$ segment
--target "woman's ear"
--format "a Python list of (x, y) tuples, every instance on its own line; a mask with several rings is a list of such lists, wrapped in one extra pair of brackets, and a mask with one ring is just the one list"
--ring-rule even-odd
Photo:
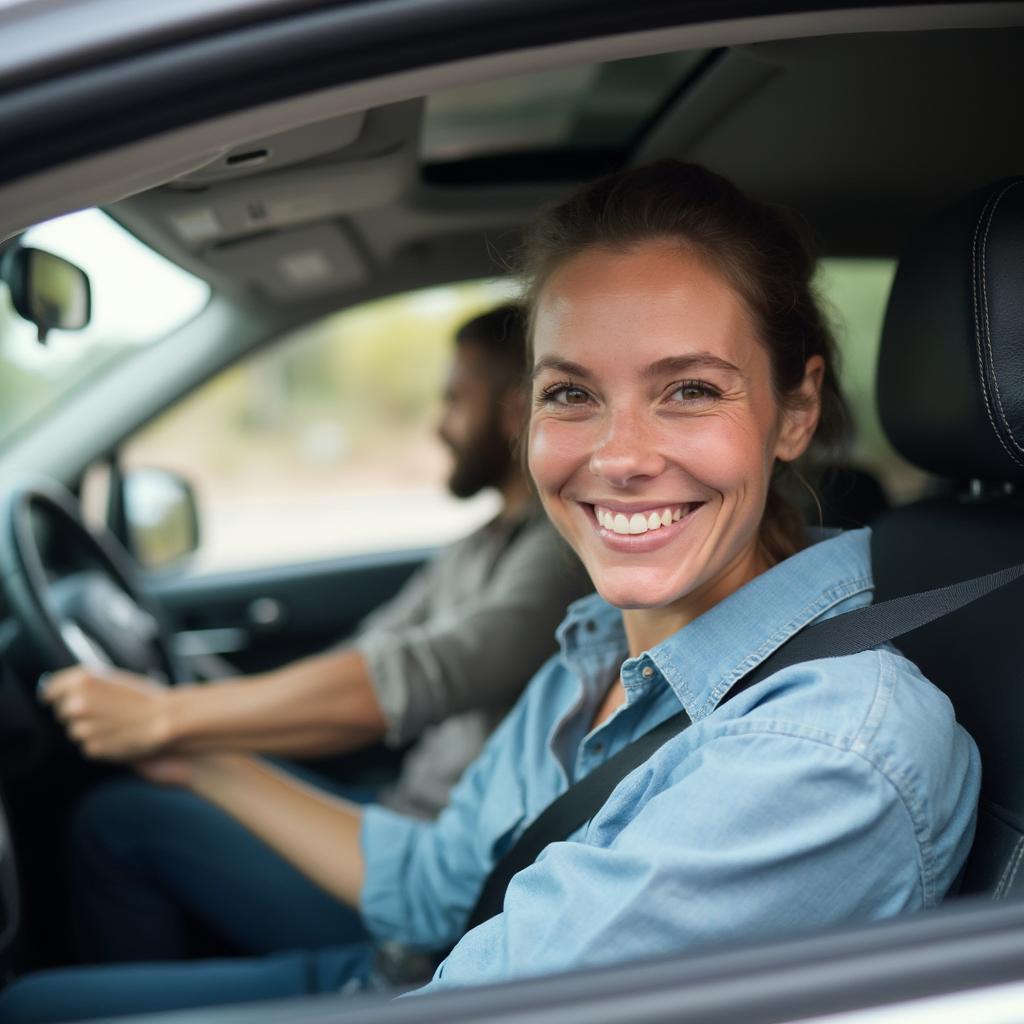
[(774, 456), (787, 463), (796, 460), (805, 452), (813, 437), (819, 420), (821, 408), (821, 393), (825, 369), (824, 358), (818, 354), (807, 359), (803, 380), (783, 414)]

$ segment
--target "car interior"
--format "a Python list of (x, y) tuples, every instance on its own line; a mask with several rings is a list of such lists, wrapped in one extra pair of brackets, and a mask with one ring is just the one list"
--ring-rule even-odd
[[(824, 258), (820, 287), (836, 322), (855, 434), (850, 451), (825, 467), (806, 511), (827, 526), (871, 525), (877, 600), (938, 587), (1024, 562), (1024, 412), (1021, 290), (1024, 243), (1024, 137), (1007, 122), (1013, 98), (1024, 90), (1024, 5), (983, 3), (778, 14), (574, 35), (541, 45), (494, 43), (491, 52), (439, 57), (270, 98), (261, 95), (132, 135), (128, 121), (75, 153), (55, 149), (30, 173), (0, 158), (0, 374), (15, 373), (0, 405), (0, 788), (0, 974), (69, 962), (65, 830), (81, 793), (119, 769), (83, 760), (34, 699), (36, 680), (67, 654), (88, 661), (97, 645), (118, 664), (173, 682), (264, 670), (341, 641), (439, 545), (472, 525), (467, 513), (433, 528), (434, 497), (417, 491), (384, 502), (423, 500), (421, 530), (386, 526), (342, 550), (322, 531), (293, 519), (263, 458), (288, 462), (269, 439), (282, 417), (256, 424), (255, 458), (237, 476), (267, 474), (264, 491), (242, 490), (217, 514), (211, 487), (235, 471), (206, 433), (267, 409), (270, 399), (315, 374), (298, 356), (316, 332), (356, 338), (357, 318), (401, 296), (411, 347), (395, 355), (431, 391), (457, 318), (516, 293), (509, 278), (523, 226), (540, 210), (598, 174), (671, 156), (711, 167), (760, 199), (796, 212)], [(984, 773), (976, 842), (951, 902), (952, 930), (968, 937), (990, 903), (1012, 903), (1024, 888), (1024, 778), (1014, 724), (1020, 720), (1019, 584), (907, 635), (898, 645), (946, 693), (981, 750)], [(615, 992), (661, 994), (674, 1019), (792, 1019), (784, 1014), (857, 1005), (856, 975), (826, 1004), (796, 983), (740, 1018), (701, 1016), (744, 969), (816, 956), (816, 938), (781, 943), (776, 951), (632, 966), (638, 975), (607, 974), (608, 990), (550, 987), (437, 1006), (438, 1017), (479, 1019), (550, 998), (609, 1021), (629, 1013)], [(196, 285), (166, 281), (168, 318), (140, 338), (79, 332), (134, 285), (125, 273), (102, 291), (98, 266), (108, 250), (62, 248), (58, 217), (96, 213)], [(369, 391), (380, 416), (404, 421), (405, 407), (358, 384), (351, 424), (295, 428), (314, 483), (295, 500), (315, 506), (347, 473), (375, 493), (404, 495), (379, 479), (415, 475), (400, 459), (390, 469), (360, 454), (358, 394)], [(912, 971), (897, 953), (925, 924), (911, 920), (844, 941), (857, 956), (890, 955), (876, 990), (906, 998), (958, 985)], [(1021, 978), (1011, 945), (974, 955), (958, 949), (968, 985)], [(379, 747), (320, 766), (342, 778), (391, 778), (402, 754)], [(429, 432), (436, 405), (422, 405), (393, 445), (417, 453), (411, 432)], [(251, 511), (255, 538), (241, 554), (216, 549)], [(30, 282), (58, 278), (58, 298), (32, 306)], [(8, 68), (30, 102), (39, 71)], [(354, 500), (350, 533), (378, 514)], [(145, 535), (155, 515), (162, 531), (155, 553)], [(0, 13), (14, 33), (27, 25), (16, 10)], [(198, 936), (200, 950), (223, 952), (215, 936)], [(263, 532), (284, 537), (273, 557)], [(257, 397), (237, 398), (243, 374)], [(321, 387), (318, 410), (337, 400)], [(688, 984), (684, 1005), (668, 998)]]

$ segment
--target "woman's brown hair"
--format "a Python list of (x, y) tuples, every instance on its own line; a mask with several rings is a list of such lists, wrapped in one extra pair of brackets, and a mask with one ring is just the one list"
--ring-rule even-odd
[[(783, 404), (796, 402), (808, 358), (819, 354), (825, 363), (820, 416), (812, 447), (818, 451), (840, 448), (846, 432), (847, 419), (836, 376), (837, 359), (831, 331), (812, 288), (816, 260), (809, 242), (793, 220), (780, 210), (749, 198), (724, 178), (700, 166), (665, 160), (646, 166), (609, 175), (586, 186), (564, 202), (548, 210), (527, 230), (518, 269), (525, 286), (524, 302), (528, 319), (528, 343), (532, 345), (535, 310), (542, 287), (561, 265), (590, 248), (624, 252), (649, 241), (674, 240), (716, 269), (746, 303), (757, 334), (770, 356), (776, 397)], [(761, 528), (761, 543), (775, 562), (803, 547), (805, 522), (796, 505), (785, 495), (787, 465), (780, 464), (770, 486)]]

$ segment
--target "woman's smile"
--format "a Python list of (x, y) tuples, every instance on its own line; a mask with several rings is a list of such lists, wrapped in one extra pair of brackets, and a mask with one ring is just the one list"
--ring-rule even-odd
[(705, 504), (701, 501), (674, 503), (649, 503), (639, 506), (609, 500), (605, 501), (578, 503), (584, 515), (590, 519), (599, 538), (612, 550), (637, 553), (655, 550), (675, 540), (688, 526), (695, 512)]

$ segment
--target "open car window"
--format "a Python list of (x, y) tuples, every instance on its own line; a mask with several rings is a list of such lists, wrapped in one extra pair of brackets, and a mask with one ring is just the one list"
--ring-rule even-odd
[(903, 503), (919, 497), (927, 484), (928, 476), (899, 456), (886, 437), (880, 423), (875, 391), (878, 357), (885, 309), (896, 268), (896, 261), (890, 258), (830, 257), (819, 260), (816, 288), (832, 321), (840, 356), (842, 385), (852, 422), (851, 462), (871, 473), (880, 483), (893, 503)]
[(227, 370), (138, 433), (121, 450), (125, 469), (160, 467), (181, 473), (195, 488), (202, 524), (202, 543), (191, 568), (202, 571), (248, 568), (361, 553), (429, 547), (456, 540), (494, 515), (500, 506), (497, 494), (488, 490), (469, 500), (456, 499), (445, 488), (450, 459), (436, 433), (454, 333), (465, 321), (513, 297), (511, 281), (486, 280), (422, 289), (362, 304), (310, 324)]

